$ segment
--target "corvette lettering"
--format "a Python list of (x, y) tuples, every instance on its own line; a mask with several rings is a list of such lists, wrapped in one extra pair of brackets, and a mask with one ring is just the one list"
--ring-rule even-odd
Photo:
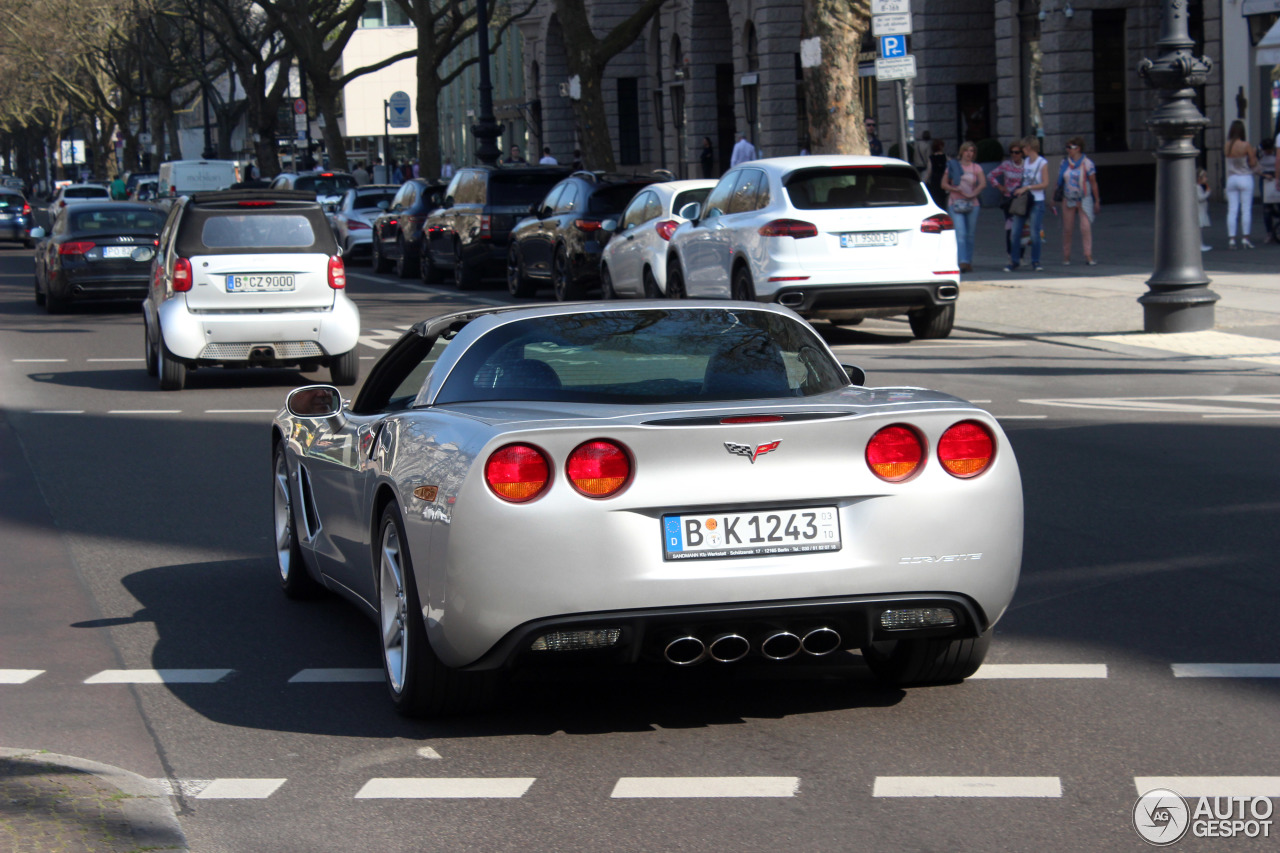
[(778, 448), (782, 440), (775, 440), (775, 441), (764, 443), (755, 447), (728, 442), (724, 443), (726, 449), (729, 453), (746, 457), (753, 465), (757, 458)]
[(899, 565), (925, 564), (928, 563), (943, 563), (981, 560), (983, 553), (977, 553), (975, 554), (955, 554), (935, 556), (906, 556), (900, 557)]

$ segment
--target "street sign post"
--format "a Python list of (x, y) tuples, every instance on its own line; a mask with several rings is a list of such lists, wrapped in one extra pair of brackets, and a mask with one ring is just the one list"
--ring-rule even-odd
[(871, 7), (872, 15), (876, 16), (903, 13), (910, 13), (910, 4), (909, 0), (872, 0)]
[(877, 15), (872, 18), (872, 30), (875, 37), (891, 35), (907, 35), (912, 33), (911, 15), (907, 13), (895, 14)]
[(410, 96), (402, 91), (397, 91), (391, 95), (388, 101), (389, 110), (388, 125), (393, 128), (407, 128), (411, 126), (411, 103)]
[(909, 54), (892, 58), (883, 58), (875, 60), (876, 75), (877, 79), (883, 81), (913, 78), (917, 76), (915, 56)]
[(907, 55), (907, 43), (905, 35), (896, 34), (880, 36), (879, 40), (881, 57), (888, 59), (903, 57)]

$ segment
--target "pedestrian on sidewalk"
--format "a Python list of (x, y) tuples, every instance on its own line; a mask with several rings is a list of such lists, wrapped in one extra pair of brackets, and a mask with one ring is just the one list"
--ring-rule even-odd
[(1078, 220), (1085, 262), (1089, 265), (1096, 265), (1092, 252), (1092, 237), (1091, 226), (1100, 205), (1095, 163), (1084, 154), (1084, 138), (1075, 135), (1068, 140), (1058, 179), (1058, 188), (1053, 195), (1056, 200), (1061, 194), (1063, 205), (1063, 266), (1069, 266), (1075, 226)]
[(1262, 140), (1259, 146), (1258, 158), (1260, 175), (1262, 179), (1262, 205), (1265, 234), (1263, 242), (1268, 244), (1277, 242), (1274, 235), (1277, 223), (1276, 218), (1276, 195), (1273, 187), (1276, 176), (1276, 151), (1274, 139), (1268, 138)]
[(942, 180), (943, 189), (948, 192), (948, 211), (954, 223), (958, 250), (960, 272), (971, 272), (977, 223), (980, 209), (979, 195), (986, 186), (986, 180), (982, 168), (974, 162), (977, 145), (967, 140), (959, 148), (958, 159), (949, 162)]
[(1199, 214), (1199, 222), (1201, 229), (1201, 252), (1208, 252), (1212, 247), (1204, 240), (1204, 229), (1210, 227), (1209, 206), (1210, 190), (1207, 170), (1200, 169), (1197, 176), (1197, 191)]
[(1047, 160), (1039, 156), (1039, 139), (1029, 135), (1021, 143), (1024, 159), (1022, 184), (1014, 193), (1015, 197), (1027, 194), (1031, 196), (1028, 212), (1023, 215), (1015, 215), (1012, 222), (1013, 236), (1011, 250), (1011, 263), (1003, 269), (1011, 272), (1019, 268), (1022, 250), (1021, 234), (1026, 223), (1030, 222), (1031, 238), (1031, 266), (1034, 271), (1042, 271), (1040, 260), (1042, 245), (1042, 229), (1045, 205), (1044, 192), (1048, 184)]
[(1000, 206), (1004, 215), (1006, 252), (1011, 257), (1012, 216), (1010, 209), (1014, 191), (1021, 185), (1023, 169), (1023, 154), (1020, 140), (1014, 140), (1008, 149), (1009, 157), (993, 170), (988, 177), (991, 183), (999, 188), (1004, 197)]
[(1229, 238), (1228, 249), (1236, 250), (1237, 216), (1239, 220), (1240, 245), (1248, 249), (1255, 248), (1250, 240), (1252, 207), (1254, 191), (1254, 176), (1258, 167), (1258, 161), (1255, 149), (1247, 140), (1244, 122), (1236, 119), (1230, 127), (1228, 139), (1224, 147), (1227, 176), (1226, 192), (1228, 201), (1227, 228)]
[(947, 158), (945, 154), (945, 142), (941, 139), (933, 140), (924, 179), (931, 196), (938, 207), (942, 208), (946, 207), (946, 200), (945, 193), (942, 188), (942, 177), (946, 170)]

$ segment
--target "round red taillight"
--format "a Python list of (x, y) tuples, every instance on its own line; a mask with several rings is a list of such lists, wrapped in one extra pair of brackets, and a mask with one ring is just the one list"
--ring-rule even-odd
[(972, 421), (964, 421), (954, 425), (945, 431), (938, 444), (937, 453), (940, 464), (952, 475), (961, 478), (969, 478), (977, 476), (987, 469), (993, 457), (995, 444), (992, 434), (985, 425)]
[(878, 477), (889, 482), (898, 482), (908, 479), (919, 469), (924, 459), (924, 445), (918, 434), (911, 428), (901, 425), (892, 425), (877, 431), (868, 444), (866, 450), (866, 460), (873, 473)]
[(550, 479), (550, 467), (544, 454), (532, 446), (520, 444), (511, 444), (496, 450), (489, 458), (485, 466), (485, 479), (492, 491), (502, 499), (513, 502), (526, 502), (536, 497), (545, 489)]
[(579, 445), (570, 455), (566, 463), (566, 475), (576, 490), (589, 497), (607, 497), (617, 493), (629, 481), (632, 471), (630, 456), (618, 444), (605, 440), (592, 440)]

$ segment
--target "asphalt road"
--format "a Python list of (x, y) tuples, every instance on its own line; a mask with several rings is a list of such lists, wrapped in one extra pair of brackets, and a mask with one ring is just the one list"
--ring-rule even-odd
[[(143, 370), (141, 316), (130, 306), (84, 309), (51, 318), (33, 305), (30, 251), (0, 248), (0, 747), (40, 748), (115, 765), (170, 783), (193, 851), (770, 851), (1133, 850), (1145, 848), (1129, 822), (1136, 795), (1158, 778), (1189, 794), (1245, 790), (1280, 797), (1277, 678), (1191, 677), (1186, 664), (1280, 665), (1275, 619), (1280, 400), (1275, 370), (960, 332), (944, 342), (913, 342), (904, 322), (870, 321), (854, 329), (821, 328), (843, 360), (866, 368), (870, 385), (926, 385), (981, 402), (1001, 419), (1020, 458), (1027, 504), (1026, 550), (1020, 592), (998, 627), (985, 675), (961, 685), (899, 691), (878, 687), (855, 654), (811, 665), (571, 674), (519, 683), (508, 706), (471, 719), (411, 723), (394, 715), (380, 682), (363, 680), (380, 665), (375, 625), (337, 599), (292, 603), (278, 593), (271, 550), (269, 419), (292, 386), (327, 379), (327, 372), (199, 370), (182, 393), (162, 393)], [(461, 295), (352, 268), (348, 282), (363, 314), (362, 373), (402, 328), (421, 318), (481, 302), (509, 302), (503, 290)], [(1275, 849), (1273, 840), (1184, 839), (1179, 850)], [(166, 683), (120, 684), (110, 670), (165, 670)]]

